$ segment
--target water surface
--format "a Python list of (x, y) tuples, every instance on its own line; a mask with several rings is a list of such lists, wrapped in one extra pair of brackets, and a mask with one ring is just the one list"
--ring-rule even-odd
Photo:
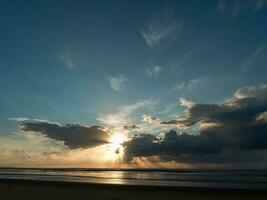
[(0, 178), (15, 179), (40, 180), (76, 182), (82, 182), (102, 184), (114, 184), (137, 185), (149, 185), (166, 186), (189, 187), (205, 187), (228, 188), (255, 189), (267, 189), (267, 170), (167, 170), (163, 169), (151, 170), (122, 170), (100, 169), (29, 169), (7, 168), (2, 168), (0, 171)]

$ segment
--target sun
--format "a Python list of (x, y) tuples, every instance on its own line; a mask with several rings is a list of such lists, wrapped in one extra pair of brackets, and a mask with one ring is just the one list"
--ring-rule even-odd
[(112, 164), (112, 165), (121, 163), (122, 160), (124, 155), (124, 149), (123, 144), (127, 139), (127, 138), (126, 134), (118, 133), (113, 133), (109, 139), (107, 144), (101, 145), (97, 148), (99, 148), (99, 152), (101, 152), (99, 156), (100, 159), (104, 161), (104, 163), (107, 163)]
[(120, 145), (125, 141), (126, 137), (124, 135), (120, 134), (116, 134), (112, 136), (110, 140), (110, 142), (114, 144), (115, 145)]
[(120, 154), (122, 147), (123, 142), (127, 139), (126, 138), (125, 135), (121, 134), (114, 134), (110, 139), (110, 151), (111, 151), (117, 154)]

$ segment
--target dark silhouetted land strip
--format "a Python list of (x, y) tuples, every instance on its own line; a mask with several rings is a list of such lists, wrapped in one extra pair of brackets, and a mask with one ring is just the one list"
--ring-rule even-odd
[(24, 200), (48, 200), (57, 199), (70, 200), (68, 199), (79, 200), (87, 199), (94, 200), (119, 200), (123, 199), (130, 200), (167, 200), (171, 199), (188, 200), (194, 199), (201, 200), (207, 200), (211, 199), (220, 200), (236, 200), (240, 199), (245, 200), (249, 199), (256, 200), (260, 199), (265, 200), (267, 199), (267, 191), (257, 190), (222, 189), (205, 188), (173, 187), (145, 186), (114, 185), (104, 184), (77, 183), (63, 182), (43, 181), (21, 180), (0, 179), (0, 196), (2, 200), (11, 200), (15, 199)]

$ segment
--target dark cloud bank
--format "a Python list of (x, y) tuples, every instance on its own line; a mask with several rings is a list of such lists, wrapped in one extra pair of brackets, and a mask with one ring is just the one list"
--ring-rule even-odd
[(21, 127), (21, 130), (26, 131), (30, 131), (39, 132), (43, 134), (52, 139), (63, 141), (65, 142), (65, 145), (70, 146), (68, 147), (72, 149), (79, 148), (85, 148), (92, 147), (103, 144), (108, 143), (108, 139), (110, 138), (110, 133), (100, 126), (90, 126), (92, 127), (83, 126), (79, 124), (69, 124), (65, 125), (65, 126), (53, 123), (45, 122), (24, 122)]
[[(183, 99), (182, 105), (187, 106), (186, 117), (160, 122), (162, 125), (167, 124), (174, 124), (181, 127), (199, 127), (199, 135), (193, 135), (188, 132), (178, 133), (175, 131), (170, 131), (164, 134), (163, 138), (158, 138), (151, 134), (143, 134), (137, 135), (123, 144), (125, 149), (124, 152), (125, 162), (130, 162), (136, 157), (141, 157), (158, 156), (163, 160), (173, 160), (186, 163), (235, 163), (262, 164), (267, 167), (267, 85), (256, 87), (248, 87), (240, 89), (236, 92), (232, 98), (217, 104), (205, 104), (189, 101)], [(99, 145), (107, 143), (111, 133), (105, 130), (103, 127), (97, 126), (88, 127), (77, 124), (64, 126), (46, 122), (23, 122), (21, 129), (25, 131), (35, 131), (40, 132), (53, 139), (64, 141), (71, 149), (78, 148), (85, 148)], [(126, 129), (139, 128), (135, 126), (123, 127)]]
[(263, 158), (267, 161), (266, 151), (267, 147), (267, 85), (259, 87), (249, 87), (238, 90), (231, 99), (219, 104), (208, 104), (194, 103), (193, 105), (191, 100), (187, 105), (187, 116), (184, 118), (161, 122), (163, 124), (177, 124), (177, 126), (187, 127), (199, 125), (200, 131), (200, 135), (191, 135), (188, 133), (177, 134), (174, 130), (166, 133), (164, 138), (159, 139), (150, 134), (145, 134), (133, 137), (133, 139), (125, 144), (125, 156), (128, 161), (133, 159), (133, 157), (144, 157), (157, 155), (167, 160), (175, 160), (185, 162), (208, 162), (212, 163), (229, 162), (247, 162), (254, 160), (261, 162)]

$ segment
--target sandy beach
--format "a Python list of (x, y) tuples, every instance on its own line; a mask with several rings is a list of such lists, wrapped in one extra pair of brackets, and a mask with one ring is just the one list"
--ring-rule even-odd
[(6, 200), (20, 199), (35, 200), (66, 199), (64, 200), (73, 199), (84, 199), (107, 200), (116, 199), (118, 200), (125, 199), (129, 200), (134, 199), (146, 200), (151, 199), (155, 200), (160, 199), (168, 200), (169, 199), (182, 199), (186, 200), (201, 199), (215, 199), (220, 200), (225, 199), (229, 200), (236, 199), (267, 199), (267, 191), (253, 190), (236, 190), (228, 189), (194, 188), (165, 187), (151, 186), (138, 186), (116, 185), (99, 184), (77, 183), (60, 182), (42, 181), (1, 179), (0, 182), (0, 189), (1, 199)]

